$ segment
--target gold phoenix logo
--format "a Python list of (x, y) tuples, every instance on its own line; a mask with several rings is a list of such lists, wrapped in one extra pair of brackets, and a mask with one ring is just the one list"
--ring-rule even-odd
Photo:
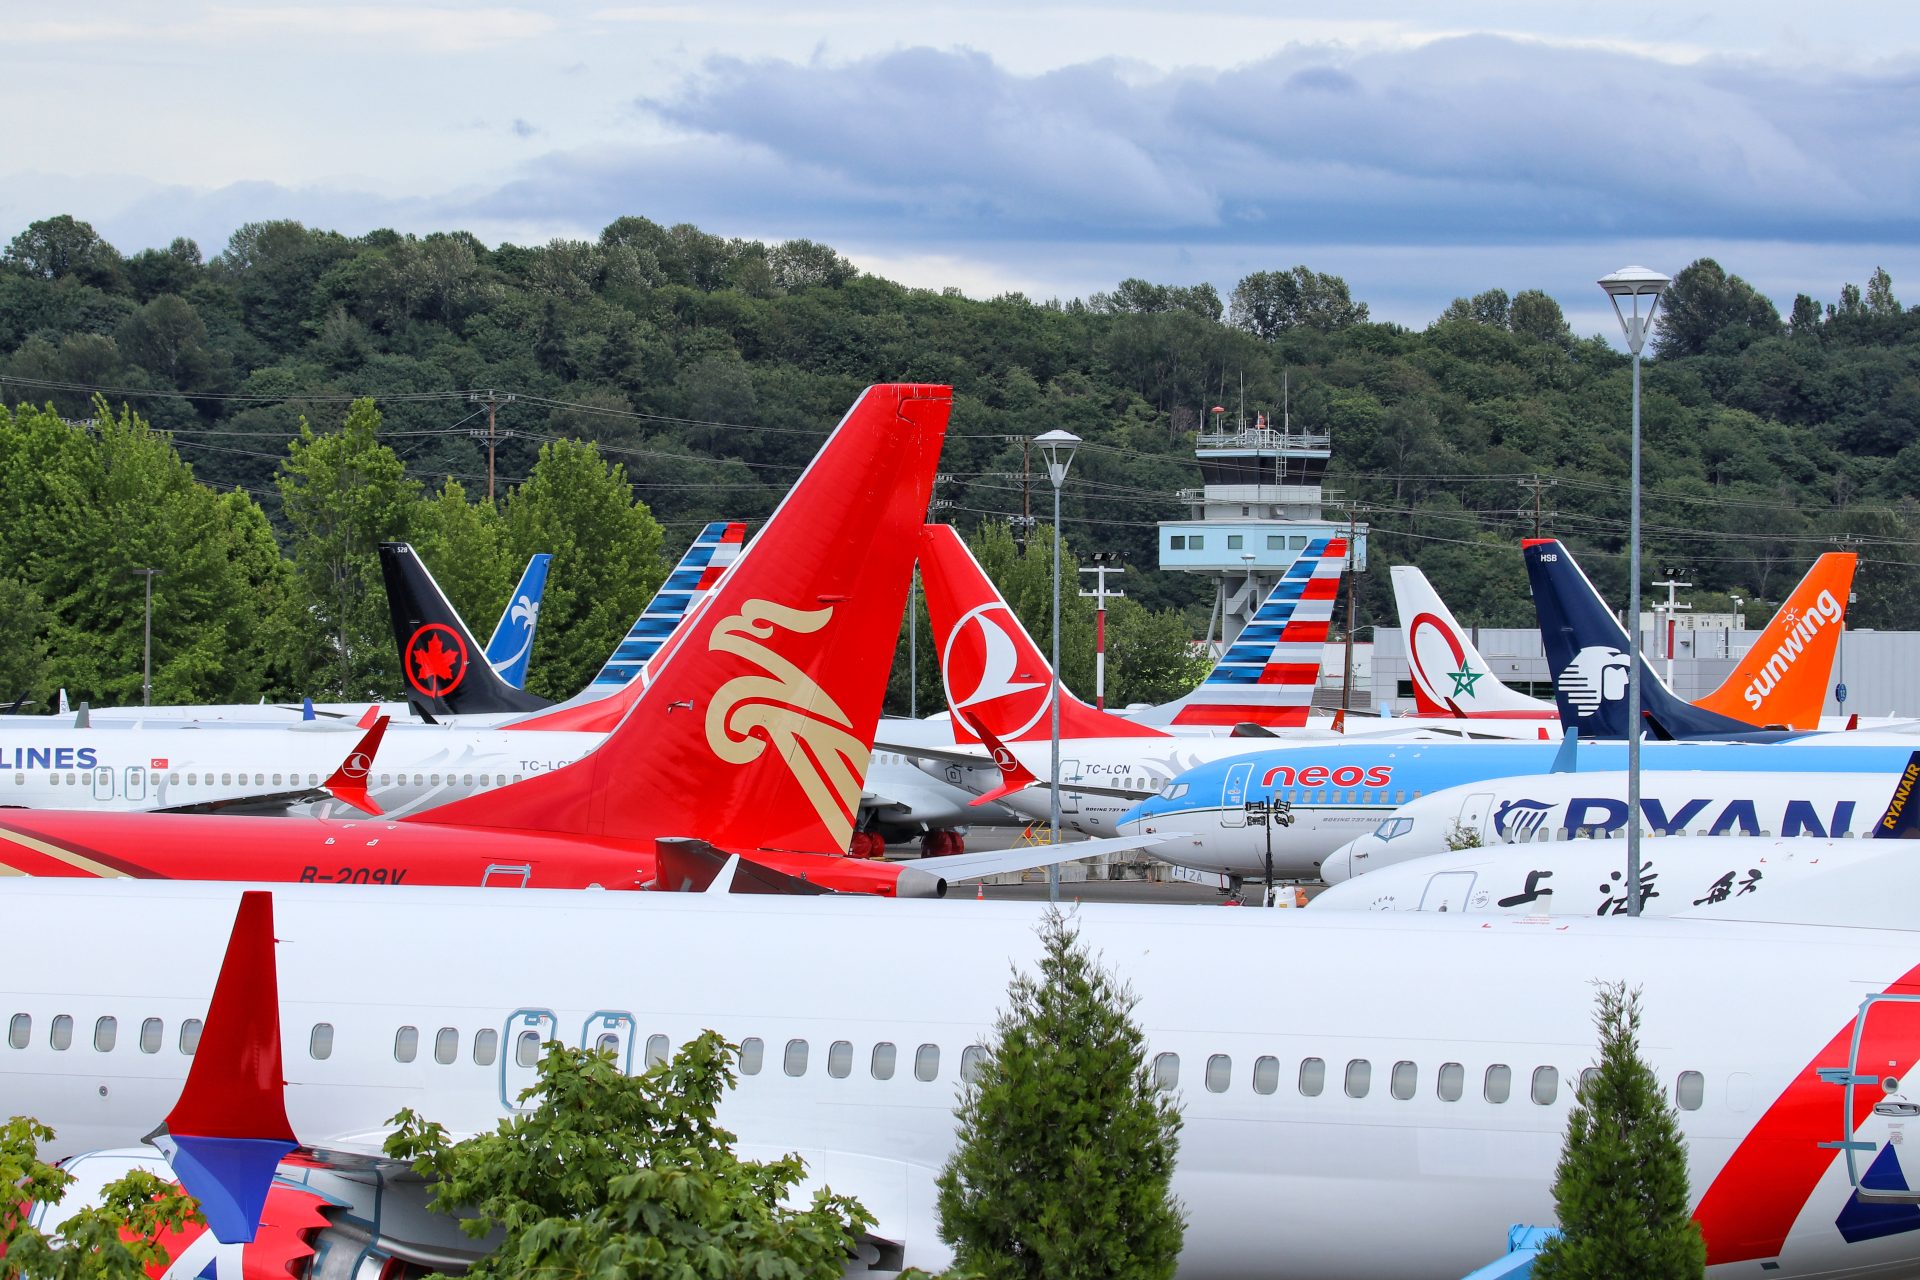
[(735, 654), (759, 667), (768, 674), (740, 676), (723, 684), (709, 704), (705, 726), (708, 745), (721, 759), (740, 766), (756, 760), (771, 742), (807, 797), (838, 850), (850, 841), (871, 749), (853, 733), (847, 716), (819, 685), (794, 664), (762, 643), (778, 629), (801, 634), (819, 631), (832, 618), (832, 607), (807, 612), (759, 599), (747, 601), (739, 613), (720, 620), (709, 636), (708, 649)]

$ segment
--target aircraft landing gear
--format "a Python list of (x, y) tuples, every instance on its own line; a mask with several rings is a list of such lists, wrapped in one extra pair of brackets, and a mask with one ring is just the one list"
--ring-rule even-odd
[(965, 838), (961, 832), (951, 830), (938, 829), (926, 831), (921, 840), (921, 853), (923, 857), (934, 857), (962, 853), (965, 849)]

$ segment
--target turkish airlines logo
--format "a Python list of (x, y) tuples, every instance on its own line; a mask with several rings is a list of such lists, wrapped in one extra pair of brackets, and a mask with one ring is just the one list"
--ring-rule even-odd
[(415, 690), (430, 698), (443, 697), (458, 687), (466, 675), (469, 659), (467, 649), (457, 632), (444, 624), (428, 623), (418, 628), (408, 640), (403, 653), (406, 679)]
[(1831, 590), (1822, 590), (1813, 607), (1803, 614), (1787, 613), (1785, 636), (1765, 665), (1744, 691), (1745, 701), (1756, 711), (1762, 708), (1768, 696), (1775, 690), (1808, 645), (1824, 627), (1839, 623), (1843, 615), (1843, 609)]
[(1006, 603), (995, 601), (972, 608), (953, 627), (940, 660), (948, 703), (954, 712), (970, 712), (1003, 740), (1020, 737), (1037, 724), (1048, 709), (1050, 681), (1044, 670), (1020, 671), (1021, 649), (1019, 625)]
[(1603, 702), (1620, 700), (1626, 696), (1628, 683), (1628, 664), (1626, 655), (1611, 646), (1590, 646), (1580, 650), (1560, 675), (1558, 688), (1582, 719), (1595, 714)]
[(348, 779), (358, 781), (363, 780), (369, 775), (372, 761), (366, 753), (357, 751), (346, 758), (340, 771)]
[(722, 684), (709, 705), (704, 726), (708, 745), (720, 759), (741, 766), (755, 761), (770, 743), (806, 795), (834, 848), (844, 848), (851, 837), (870, 757), (870, 747), (851, 731), (849, 718), (812, 678), (764, 643), (778, 631), (805, 635), (818, 631), (833, 617), (831, 607), (806, 612), (759, 599), (747, 601), (739, 613), (719, 620), (708, 637), (708, 650), (731, 653), (759, 667), (766, 675), (742, 675)]

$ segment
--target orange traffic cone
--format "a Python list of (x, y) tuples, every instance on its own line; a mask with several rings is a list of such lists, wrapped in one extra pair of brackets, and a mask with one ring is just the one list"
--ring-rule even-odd
[(977, 882), (976, 891), (976, 900), (984, 900), (984, 882)]

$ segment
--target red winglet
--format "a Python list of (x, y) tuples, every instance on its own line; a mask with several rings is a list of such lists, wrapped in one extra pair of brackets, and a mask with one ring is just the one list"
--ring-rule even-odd
[(357, 723), (357, 727), (366, 728), (371, 728), (381, 716), (377, 705), (369, 705)]
[(368, 793), (367, 784), (372, 763), (389, 722), (388, 716), (378, 716), (371, 727), (332, 775), (321, 786), (336, 798), (374, 816), (379, 816), (384, 812)]
[(973, 732), (987, 745), (1002, 776), (1001, 786), (970, 801), (969, 806), (979, 806), (1038, 784), (1040, 780), (1024, 766), (1013, 752), (978, 721), (962, 711), (959, 716)]
[(164, 1122), (171, 1135), (296, 1141), (284, 1106), (284, 1083), (271, 892), (259, 890), (243, 893), (199, 1044), (180, 1098)]

